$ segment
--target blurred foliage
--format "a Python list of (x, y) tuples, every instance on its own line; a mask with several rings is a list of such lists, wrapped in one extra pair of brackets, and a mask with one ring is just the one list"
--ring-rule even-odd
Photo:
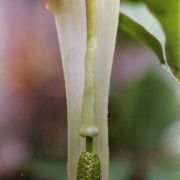
[(67, 167), (66, 169), (67, 164), (66, 160), (65, 160), (61, 158), (57, 158), (45, 157), (43, 158), (31, 158), (27, 163), (24, 168), (25, 172), (31, 172), (32, 179), (35, 180), (66, 180), (67, 178)]
[[(46, 158), (34, 158), (30, 159), (22, 170), (17, 172), (16, 176), (12, 176), (14, 177), (9, 179), (12, 180), (67, 180), (66, 170), (67, 163), (64, 159), (60, 158), (50, 158), (44, 157)], [(179, 180), (180, 176), (180, 167), (178, 163), (177, 158), (175, 159), (169, 159), (167, 158), (155, 163), (151, 163), (148, 167), (147, 176), (147, 180)], [(130, 174), (133, 169), (128, 159), (124, 157), (115, 157), (117, 158), (112, 158), (110, 162), (110, 180), (128, 180)], [(7, 180), (6, 178), (0, 177), (1, 180)]]
[(179, 79), (180, 79), (180, 28), (180, 23), (179, 10), (180, 12), (179, 0), (166, 0), (162, 1), (158, 0), (122, 0), (122, 2), (142, 2), (146, 3), (151, 10), (156, 16), (159, 20), (160, 21), (163, 28), (167, 37), (167, 41), (166, 48), (167, 46), (167, 51), (166, 53), (168, 58), (168, 62), (175, 76)]
[(166, 158), (162, 160), (161, 161), (156, 163), (152, 163), (148, 170), (148, 180), (179, 180), (180, 178), (180, 158), (178, 157), (174, 158)]
[(145, 71), (143, 75), (137, 79), (129, 82), (118, 90), (111, 96), (109, 108), (110, 111), (109, 116), (110, 145), (111, 151), (114, 157), (120, 157), (126, 160), (124, 164), (119, 165), (119, 170), (129, 163), (124, 173), (126, 172), (126, 177), (121, 178), (125, 180), (157, 180), (164, 179), (178, 180), (180, 177), (180, 173), (179, 158), (175, 159), (167, 158), (161, 142), (163, 136), (168, 127), (179, 118), (180, 113), (179, 109), (180, 105), (179, 99), (173, 86), (156, 68), (152, 67)]
[(112, 142), (115, 146), (123, 147), (127, 147), (129, 149), (155, 149), (159, 144), (160, 138), (164, 130), (175, 120), (176, 120), (179, 114), (177, 98), (174, 93), (174, 89), (160, 74), (153, 70), (149, 70), (149, 72), (146, 72), (138, 81), (131, 82), (119, 91), (117, 95), (111, 98), (110, 103), (110, 118), (109, 122), (110, 130), (110, 135)]
[[(111, 152), (113, 155), (110, 161), (110, 180), (133, 180), (137, 179), (150, 180), (178, 180), (180, 177), (179, 157), (174, 159), (171, 157), (166, 157), (161, 146), (161, 139), (165, 131), (179, 116), (179, 101), (176, 95), (175, 90), (171, 83), (159, 72), (153, 68), (149, 68), (142, 76), (135, 80), (131, 81), (125, 85), (110, 98), (109, 131), (110, 129), (110, 144)], [(25, 166), (22, 172), (26, 172), (31, 175), (32, 180), (59, 180), (61, 179), (66, 180), (66, 162), (65, 158), (59, 157), (45, 157), (39, 158), (31, 158)], [(117, 149), (116, 154), (112, 151)]]

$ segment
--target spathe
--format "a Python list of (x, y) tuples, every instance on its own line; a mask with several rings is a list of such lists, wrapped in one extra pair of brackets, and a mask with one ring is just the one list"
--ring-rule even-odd
[[(55, 18), (60, 46), (65, 78), (66, 91), (68, 111), (68, 178), (71, 180), (75, 180), (76, 176), (78, 160), (80, 153), (85, 149), (85, 142), (83, 138), (79, 136), (79, 129), (81, 113), (81, 107), (83, 94), (85, 73), (84, 70), (84, 60), (86, 49), (86, 17), (85, 0), (48, 0), (48, 6)], [(118, 24), (119, 8), (119, 0), (97, 0), (97, 14), (98, 18), (97, 27), (98, 34), (97, 39), (97, 58), (95, 64), (96, 95), (96, 117), (98, 122), (99, 134), (96, 139), (94, 146), (100, 157), (101, 165), (102, 179), (107, 180), (109, 175), (109, 161), (108, 138), (107, 116), (108, 110), (108, 97), (112, 63), (115, 45), (116, 36)]]

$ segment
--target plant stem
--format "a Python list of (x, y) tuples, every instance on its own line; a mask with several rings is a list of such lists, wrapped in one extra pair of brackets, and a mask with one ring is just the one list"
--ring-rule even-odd
[(89, 137), (86, 137), (86, 151), (88, 152), (92, 152), (93, 148), (93, 138)]
[(87, 48), (85, 58), (85, 80), (83, 97), (81, 123), (80, 131), (80, 135), (84, 137), (93, 137), (97, 135), (98, 133), (98, 129), (96, 120), (95, 115), (95, 95), (96, 97), (95, 90), (95, 62), (97, 50), (97, 21), (96, 4), (96, 0), (85, 0), (86, 2), (86, 8), (87, 28)]

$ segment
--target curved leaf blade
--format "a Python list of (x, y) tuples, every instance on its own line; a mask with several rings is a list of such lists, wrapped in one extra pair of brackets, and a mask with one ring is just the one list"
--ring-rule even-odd
[[(172, 74), (173, 70), (168, 64), (170, 57), (171, 56), (167, 56), (168, 52), (166, 42), (166, 36), (159, 22), (156, 18), (147, 7), (144, 3), (135, 3), (137, 4), (131, 3), (124, 3), (121, 5), (120, 14), (121, 12), (120, 21), (121, 22), (120, 27), (122, 31), (128, 34), (134, 38), (140, 41), (141, 41), (153, 50), (159, 59), (161, 63), (161, 64), (165, 65), (166, 69)], [(176, 74), (175, 73), (176, 78), (180, 80), (180, 77)]]

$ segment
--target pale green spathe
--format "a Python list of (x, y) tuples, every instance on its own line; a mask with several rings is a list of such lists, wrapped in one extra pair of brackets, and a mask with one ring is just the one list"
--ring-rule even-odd
[[(68, 180), (75, 180), (76, 176), (78, 161), (81, 152), (85, 150), (85, 140), (79, 136), (79, 129), (81, 114), (81, 108), (84, 85), (85, 72), (84, 71), (84, 61), (86, 49), (86, 23), (85, 0), (57, 0), (51, 1), (49, 0), (51, 10), (54, 15), (57, 27), (58, 34), (64, 71), (65, 80), (68, 111)], [(97, 56), (95, 62), (96, 99), (95, 114), (99, 127), (99, 134), (95, 140), (94, 146), (100, 157), (101, 165), (102, 180), (108, 180), (109, 168), (108, 134), (107, 121), (109, 87), (112, 63), (115, 45), (118, 22), (119, 10), (119, 0), (96, 0), (97, 19)], [(54, 2), (55, 6), (52, 6)]]

